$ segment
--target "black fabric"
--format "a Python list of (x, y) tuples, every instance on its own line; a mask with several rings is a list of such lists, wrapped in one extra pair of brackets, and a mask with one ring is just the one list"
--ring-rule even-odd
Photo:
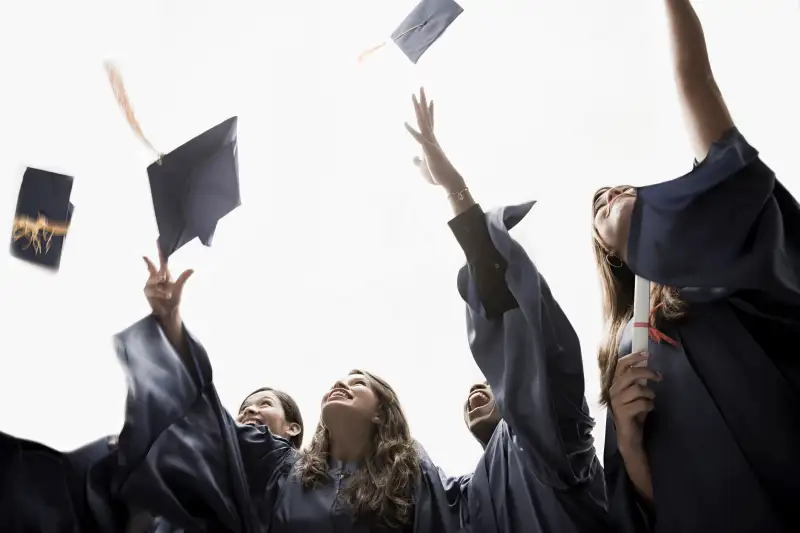
[(449, 226), (466, 256), (478, 295), (488, 317), (493, 318), (501, 316), (504, 312), (520, 307), (509, 289), (505, 279), (508, 264), (506, 260), (497, 250), (493, 243), (487, 227), (484, 213), (480, 205), (476, 204), (450, 221)]
[[(800, 378), (800, 353), (797, 349), (797, 335), (800, 330), (800, 207), (735, 128), (713, 145), (706, 159), (688, 174), (672, 181), (638, 189), (631, 225), (628, 262), (633, 272), (655, 282), (678, 289), (682, 298), (690, 304), (685, 319), (662, 325), (665, 333), (680, 343), (677, 347), (650, 342), (649, 366), (664, 376), (663, 381), (649, 384), (656, 394), (655, 407), (646, 420), (644, 442), (653, 475), (655, 532), (794, 532), (800, 522), (800, 463), (796, 458), (800, 447)], [(630, 491), (617, 490), (628, 482), (614, 441), (605, 449), (607, 470), (612, 498), (630, 498)], [(630, 323), (620, 344), (620, 356), (630, 352)], [(612, 502), (612, 509), (636, 509), (633, 503)], [(626, 531), (636, 530), (629, 512)]]

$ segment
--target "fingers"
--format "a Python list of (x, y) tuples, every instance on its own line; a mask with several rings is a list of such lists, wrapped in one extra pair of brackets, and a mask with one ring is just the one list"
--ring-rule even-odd
[(645, 398), (641, 398), (637, 400), (623, 405), (616, 406), (613, 412), (615, 419), (628, 419), (633, 418), (644, 413), (648, 413), (654, 409), (654, 404), (653, 400)]
[(624, 356), (618, 360), (615, 372), (615, 378), (620, 376), (632, 367), (638, 364), (645, 363), (649, 357), (649, 352), (637, 352)]
[(144, 256), (143, 255), (143, 260), (144, 260), (146, 264), (151, 278), (156, 277), (158, 274), (158, 270), (155, 265), (148, 257)]
[(146, 298), (150, 299), (166, 301), (171, 300), (174, 294), (174, 290), (172, 286), (164, 286), (153, 284), (152, 285), (148, 284), (145, 288), (144, 291)]
[(620, 391), (613, 397), (615, 405), (622, 405), (635, 402), (641, 399), (654, 400), (656, 395), (652, 389), (639, 383), (635, 383), (630, 386)]
[(183, 288), (187, 280), (193, 275), (194, 271), (190, 269), (188, 269), (181, 274), (175, 282), (173, 286), (173, 297), (180, 300), (182, 294)]
[[(611, 410), (615, 420), (628, 420), (637, 416), (645, 414), (654, 409), (654, 402), (656, 395), (653, 390), (634, 380), (625, 387), (620, 387), (616, 384), (612, 386), (611, 395)], [(645, 369), (633, 369), (636, 370), (647, 370)]]
[(422, 109), (417, 99), (417, 95), (413, 95), (412, 100), (414, 105), (415, 115), (417, 123), (417, 128), (418, 126), (420, 132), (424, 134), (424, 123), (425, 125)]
[(161, 248), (159, 243), (157, 239), (157, 247), (159, 254), (159, 261), (160, 265), (159, 272), (163, 277), (166, 273), (165, 277), (169, 277), (168, 266), (168, 259)]
[(420, 99), (417, 104), (418, 114), (418, 125), (423, 136), (431, 142), (433, 139), (433, 125), (431, 113), (432, 107), (431, 108), (432, 102), (429, 104), (425, 93), (424, 88), (420, 88)]
[(433, 102), (428, 103), (424, 88), (420, 88), (419, 99), (416, 94), (412, 94), (412, 102), (414, 106), (415, 115), (419, 134), (429, 142), (434, 142), (433, 131)]
[(420, 90), (420, 103), (419, 101), (420, 108), (426, 112), (428, 111), (428, 105), (427, 98), (425, 92), (424, 87), (421, 87)]
[(620, 391), (629, 387), (635, 383), (644, 383), (647, 381), (654, 381), (659, 382), (662, 380), (662, 376), (656, 372), (646, 367), (633, 367), (620, 376), (616, 377), (612, 383), (612, 389), (620, 390)]
[(404, 123), (406, 129), (412, 136), (417, 142), (424, 146), (427, 142), (427, 141), (420, 132), (411, 127), (408, 123)]

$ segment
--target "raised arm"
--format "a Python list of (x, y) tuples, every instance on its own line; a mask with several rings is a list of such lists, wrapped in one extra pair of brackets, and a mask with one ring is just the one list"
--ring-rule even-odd
[[(706, 301), (740, 295), (748, 299), (754, 293), (765, 294), (770, 307), (775, 301), (795, 309), (800, 303), (800, 233), (797, 229), (800, 217), (798, 204), (735, 126), (712, 73), (702, 27), (690, 0), (663, 0), (673, 52), (673, 70), (695, 156), (695, 168), (683, 177), (639, 188), (630, 223), (626, 262), (634, 273), (655, 282), (680, 289), (682, 298), (688, 301)], [(764, 308), (762, 297), (756, 306)]]
[(177, 317), (182, 285), (177, 289), (164, 262), (158, 270), (147, 260), (151, 278), (144, 289), (154, 313), (114, 337), (117, 355), (128, 377), (128, 394), (125, 423), (118, 442), (119, 467), (115, 473), (113, 482), (122, 500), (129, 506), (163, 518), (175, 525), (191, 530), (221, 529), (234, 532), (259, 531), (259, 519), (250, 494), (268, 500), (278, 472), (293, 451), (289, 441), (272, 436), (267, 429), (238, 425), (221, 404), (212, 381), (211, 365), (205, 349), (191, 336)]
[(702, 26), (690, 0), (663, 0), (666, 8), (671, 45), (673, 53), (673, 71), (679, 96), (696, 161), (703, 161), (713, 143), (721, 138), (723, 134), (734, 126), (733, 121), (712, 73)]
[(467, 256), (468, 266), (459, 273), (459, 290), (467, 303), (470, 346), (475, 359), (491, 386), (500, 411), (523, 451), (532, 458), (536, 476), (545, 483), (564, 488), (579, 483), (593, 476), (599, 464), (595, 456), (591, 431), (594, 424), (584, 398), (583, 366), (577, 336), (533, 264), (519, 245), (509, 237), (507, 230), (524, 217), (532, 204), (499, 211), (487, 217), (471, 197), (464, 181), (443, 153), (433, 134), (432, 106), (421, 91), (419, 101), (415, 96), (414, 104), (420, 132), (406, 126), (423, 148), (426, 157), (418, 162), (423, 174), (429, 182), (445, 189), (456, 217), (449, 223)]
[(258, 531), (258, 520), (251, 496), (269, 489), (276, 473), (292, 450), (288, 441), (274, 437), (266, 430), (238, 425), (222, 406), (213, 384), (210, 363), (205, 349), (185, 331), (185, 340), (195, 377), (170, 344), (154, 316), (150, 316), (140, 321), (115, 337), (116, 351), (128, 377), (128, 392), (125, 423), (118, 442), (119, 466), (113, 480), (120, 497), (127, 505), (164, 518), (173, 524), (191, 530), (222, 528), (226, 531), (244, 532)]
[(593, 444), (592, 430), (594, 426), (584, 395), (583, 366), (579, 341), (569, 321), (554, 298), (546, 282), (520, 245), (509, 236), (508, 230), (521, 220), (531, 207), (533, 203), (499, 210), (480, 216), (496, 252), (502, 257), (505, 271), (504, 285), (516, 304), (493, 316), (501, 307), (498, 302), (487, 305), (488, 297), (482, 295), (479, 287), (499, 283), (481, 281), (468, 256), (468, 265), (458, 273), (458, 290), (467, 305), (467, 319), (470, 347), (476, 362), (491, 385), (499, 409), (522, 451), (532, 458), (536, 476), (543, 482), (562, 488), (582, 483), (594, 476), (599, 467)]

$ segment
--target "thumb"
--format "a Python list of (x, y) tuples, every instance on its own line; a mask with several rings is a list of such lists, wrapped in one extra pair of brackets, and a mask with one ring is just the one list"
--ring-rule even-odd
[(187, 280), (193, 275), (194, 271), (189, 269), (182, 273), (174, 283), (173, 292), (173, 299), (180, 300), (182, 294), (183, 288)]

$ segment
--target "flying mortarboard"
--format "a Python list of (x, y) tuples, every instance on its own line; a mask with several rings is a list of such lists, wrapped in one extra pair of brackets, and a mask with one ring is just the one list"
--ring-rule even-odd
[(110, 64), (105, 65), (117, 100), (134, 132), (152, 151), (158, 154), (158, 160), (147, 168), (154, 209), (159, 232), (159, 248), (166, 258), (196, 237), (206, 246), (211, 246), (217, 222), (241, 204), (239, 186), (237, 136), (238, 117), (234, 116), (208, 130), (167, 154), (159, 153), (144, 135), (133, 113), (118, 71)]
[[(453, 0), (421, 0), (414, 9), (391, 35), (392, 40), (409, 59), (412, 63), (416, 64), (424, 53), (438, 40), (445, 31), (463, 12), (463, 8)], [(367, 50), (360, 54), (358, 60), (362, 61), (368, 56), (385, 46), (388, 42), (384, 42)]]
[(69, 202), (74, 179), (69, 176), (34, 168), (27, 168), (21, 183), (12, 231), (11, 254), (20, 259), (58, 271), (60, 264), (64, 242), (74, 210), (73, 204)]

